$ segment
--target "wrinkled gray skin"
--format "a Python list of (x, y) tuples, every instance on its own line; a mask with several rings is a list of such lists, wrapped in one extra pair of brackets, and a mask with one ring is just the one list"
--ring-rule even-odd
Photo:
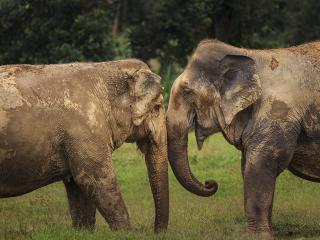
[(128, 213), (120, 192), (112, 160), (112, 152), (125, 142), (137, 142), (138, 146), (145, 155), (149, 178), (155, 204), (155, 232), (166, 228), (168, 223), (168, 191), (166, 125), (159, 77), (150, 71), (147, 65), (137, 60), (125, 60), (120, 61), (97, 63), (77, 63), (53, 65), (10, 65), (0, 66), (0, 197), (14, 197), (29, 192), (54, 182), (63, 180), (68, 197), (73, 226), (89, 228), (94, 227), (97, 208), (112, 229), (131, 229)]
[(194, 125), (198, 148), (201, 149), (203, 142), (209, 135), (219, 132), (223, 134), (227, 141), (242, 151), (242, 171), (244, 182), (244, 196), (245, 212), (249, 229), (267, 239), (272, 239), (271, 216), (276, 178), (283, 170), (288, 169), (297, 176), (311, 181), (320, 182), (320, 42), (315, 42), (285, 49), (263, 50), (253, 50), (237, 48), (215, 40), (206, 40), (199, 44), (183, 73), (176, 79), (173, 85), (167, 115), (169, 161), (178, 180), (187, 190), (202, 196), (210, 196), (218, 189), (214, 181), (210, 181), (207, 186), (196, 180), (190, 171), (187, 156), (187, 132)]

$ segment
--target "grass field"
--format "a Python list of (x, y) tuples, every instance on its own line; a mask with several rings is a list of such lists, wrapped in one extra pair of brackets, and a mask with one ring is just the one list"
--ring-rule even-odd
[[(219, 182), (219, 189), (215, 196), (208, 198), (203, 198), (190, 194), (178, 184), (170, 169), (170, 219), (168, 231), (162, 234), (154, 235), (152, 231), (154, 210), (143, 157), (136, 149), (135, 144), (126, 144), (116, 151), (113, 156), (122, 192), (130, 213), (132, 224), (139, 229), (134, 233), (120, 232), (111, 232), (102, 217), (98, 215), (96, 228), (93, 232), (83, 231), (76, 231), (71, 228), (71, 221), (68, 211), (65, 191), (61, 183), (56, 183), (23, 196), (19, 197), (0, 200), (0, 239), (91, 239), (243, 239), (247, 239), (246, 226), (243, 209), (243, 188), (240, 170), (240, 153), (226, 143), (220, 134), (209, 139), (201, 152), (197, 152), (194, 137), (190, 135), (189, 154), (192, 169), (196, 176), (202, 180), (213, 178)], [(273, 214), (273, 221), (277, 239), (320, 239), (320, 187), (316, 184), (302, 180), (285, 171), (278, 179)]]

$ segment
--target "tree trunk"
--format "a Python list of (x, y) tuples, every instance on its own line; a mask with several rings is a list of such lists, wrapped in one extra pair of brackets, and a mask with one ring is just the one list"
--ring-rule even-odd
[(122, 7), (123, 2), (122, 1), (124, 0), (120, 0), (116, 1), (116, 11), (113, 23), (112, 31), (112, 35), (115, 36), (117, 36), (121, 31), (121, 27), (122, 27), (121, 23)]

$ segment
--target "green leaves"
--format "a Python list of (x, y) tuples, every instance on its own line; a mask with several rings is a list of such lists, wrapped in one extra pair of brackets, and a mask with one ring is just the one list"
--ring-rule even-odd
[[(76, 61), (101, 61), (133, 57), (139, 58), (145, 61), (152, 59), (157, 59), (161, 66), (159, 72), (166, 75), (168, 71), (172, 72), (177, 71), (172, 65), (184, 68), (189, 56), (200, 40), (207, 38), (217, 38), (237, 46), (251, 48), (269, 48), (286, 46), (316, 39), (320, 37), (320, 17), (319, 13), (320, 2), (316, 0), (303, 1), (297, 0), (288, 1), (282, 0), (162, 0), (155, 1), (149, 0), (97, 0), (93, 1), (75, 0), (36, 1), (32, 0), (0, 0), (0, 64), (19, 63), (52, 63)], [(117, 25), (117, 34), (113, 34), (113, 29)]]
[(115, 59), (119, 54), (125, 57), (129, 57), (131, 53), (130, 49), (127, 49), (128, 41), (126, 35), (121, 35), (117, 38), (111, 34), (113, 21), (111, 12), (108, 5), (103, 1), (94, 1), (94, 4), (89, 1), (82, 1), (78, 0), (66, 1), (61, 0), (49, 1), (15, 0), (17, 1), (2, 0), (0, 3), (0, 45), (2, 50), (0, 52), (0, 64), (19, 63), (53, 63), (77, 61), (103, 61)]

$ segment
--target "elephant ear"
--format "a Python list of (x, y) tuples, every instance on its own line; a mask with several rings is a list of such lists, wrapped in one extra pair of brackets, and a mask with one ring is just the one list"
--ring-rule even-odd
[(232, 121), (237, 113), (243, 110), (251, 105), (258, 100), (261, 95), (261, 88), (259, 78), (256, 73), (255, 62), (252, 58), (246, 56), (238, 55), (226, 55), (221, 61), (222, 66), (224, 70), (222, 78), (223, 80), (220, 90), (221, 101), (220, 106), (225, 119), (226, 124), (229, 125)]
[(132, 116), (134, 125), (139, 126), (143, 121), (146, 117), (148, 112), (153, 108), (156, 103), (157, 97), (158, 99), (162, 92), (162, 89), (160, 83), (161, 78), (158, 75), (153, 73), (147, 69), (141, 69), (133, 73), (132, 77), (129, 82), (130, 96), (134, 97), (134, 101), (131, 106), (132, 112)]

